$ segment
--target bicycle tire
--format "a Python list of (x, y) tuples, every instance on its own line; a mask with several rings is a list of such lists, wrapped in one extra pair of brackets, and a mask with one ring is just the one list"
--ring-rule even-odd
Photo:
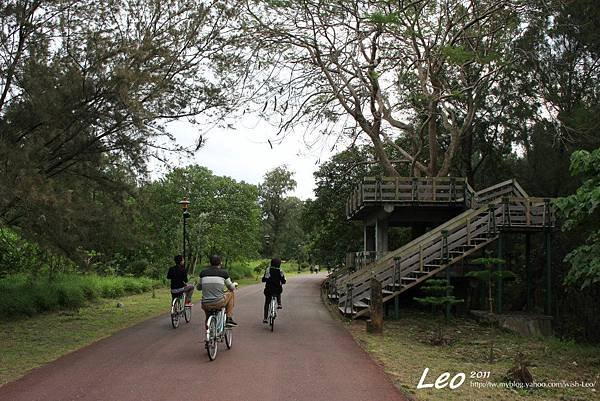
[(232, 343), (233, 331), (231, 327), (227, 327), (226, 329), (225, 327), (225, 335), (224, 333), (225, 338), (225, 342), (228, 349), (231, 349), (232, 345)]
[(270, 304), (269, 311), (269, 319), (270, 329), (272, 333), (274, 330), (274, 325), (276, 314), (276, 301), (273, 299), (272, 299)]
[(171, 313), (171, 322), (174, 329), (177, 329), (179, 325), (180, 315), (180, 311), (179, 313), (180, 307), (180, 302), (178, 298), (175, 298), (173, 301)]
[(191, 306), (185, 306), (184, 311), (184, 316), (186, 323), (189, 323), (191, 320), (192, 313), (192, 309)]
[(209, 359), (212, 361), (216, 359), (218, 349), (217, 338), (217, 334), (216, 319), (211, 315), (208, 322), (208, 337), (206, 343), (206, 348)]

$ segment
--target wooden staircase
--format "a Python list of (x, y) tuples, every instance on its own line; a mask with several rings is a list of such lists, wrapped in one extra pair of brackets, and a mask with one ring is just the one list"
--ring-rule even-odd
[(354, 318), (366, 315), (370, 312), (370, 278), (375, 277), (382, 285), (383, 302), (387, 302), (407, 290), (418, 285), (424, 281), (481, 249), (496, 240), (501, 230), (539, 230), (554, 226), (554, 215), (548, 199), (531, 198), (518, 184), (515, 180), (509, 180), (475, 193), (473, 207), (437, 227), (407, 244), (391, 252), (356, 272), (338, 271), (330, 279), (328, 284), (330, 289), (328, 296), (332, 302), (337, 302), (340, 312)]

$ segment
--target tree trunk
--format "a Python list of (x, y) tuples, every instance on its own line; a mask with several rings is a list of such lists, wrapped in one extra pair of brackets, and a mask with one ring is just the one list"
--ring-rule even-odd
[(428, 111), (431, 117), (428, 123), (428, 132), (429, 154), (429, 158), (428, 175), (432, 177), (437, 175), (437, 170), (438, 152), (437, 131), (437, 127), (435, 115), (435, 104), (430, 104)]
[(371, 318), (367, 322), (367, 332), (375, 334), (381, 334), (383, 331), (383, 310), (382, 287), (381, 283), (375, 278), (371, 278), (370, 284), (371, 286), (371, 295), (370, 306)]
[(379, 161), (380, 165), (384, 168), (385, 174), (389, 176), (396, 177), (401, 176), (391, 163), (386, 151), (385, 150), (382, 142), (378, 132), (367, 132), (372, 140), (374, 147), (375, 155)]

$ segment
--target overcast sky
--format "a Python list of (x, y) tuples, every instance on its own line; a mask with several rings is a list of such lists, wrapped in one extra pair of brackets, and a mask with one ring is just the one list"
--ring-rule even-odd
[[(258, 184), (268, 170), (286, 164), (290, 170), (294, 172), (298, 187), (292, 194), (302, 199), (314, 198), (313, 190), (314, 182), (313, 173), (318, 168), (318, 164), (327, 160), (331, 155), (332, 137), (326, 142), (321, 139), (314, 145), (315, 136), (305, 132), (288, 133), (282, 141), (277, 138), (275, 129), (266, 123), (248, 122), (237, 123), (235, 129), (215, 128), (204, 135), (204, 146), (191, 158), (171, 159), (174, 166), (183, 166), (195, 163), (208, 168), (216, 175), (231, 177), (239, 181)], [(169, 123), (168, 130), (175, 135), (178, 144), (191, 147), (196, 143), (199, 135), (198, 127), (184, 121)], [(152, 162), (151, 167), (153, 177), (161, 176), (165, 170)], [(271, 140), (273, 149), (266, 140)]]

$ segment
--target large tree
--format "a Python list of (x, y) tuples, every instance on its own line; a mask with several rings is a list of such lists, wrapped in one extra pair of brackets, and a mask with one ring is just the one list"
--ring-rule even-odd
[(259, 247), (260, 211), (258, 204), (258, 190), (256, 186), (234, 180), (228, 177), (215, 176), (206, 168), (196, 165), (183, 168), (174, 169), (159, 180), (150, 183), (141, 188), (141, 193), (137, 206), (140, 216), (136, 223), (140, 231), (144, 231), (146, 258), (155, 261), (161, 268), (171, 261), (174, 254), (181, 253), (182, 245), (182, 219), (181, 210), (177, 204), (184, 196), (188, 197), (191, 203), (189, 207), (191, 217), (187, 220), (188, 226), (187, 251), (191, 266), (213, 254), (220, 254), (226, 261), (249, 259), (257, 256)]
[(295, 189), (297, 184), (293, 177), (294, 173), (284, 165), (268, 171), (264, 176), (263, 181), (259, 186), (259, 199), (262, 215), (262, 225), (263, 239), (269, 239), (264, 244), (264, 255), (269, 256), (275, 255), (285, 258), (295, 257), (298, 252), (298, 247), (303, 240), (303, 236), (299, 221), (303, 202), (296, 198), (286, 196), (289, 192)]
[(164, 124), (173, 119), (226, 110), (232, 92), (220, 90), (222, 86), (230, 86), (231, 81), (216, 78), (233, 64), (223, 49), (234, 35), (226, 25), (235, 12), (228, 2), (115, 0), (98, 2), (89, 0), (10, 0), (0, 3), (0, 207), (0, 224), (18, 227), (26, 234), (64, 249), (65, 237), (72, 235), (77, 242), (80, 238), (79, 231), (113, 221), (119, 213), (106, 213), (109, 205), (127, 207), (125, 202), (144, 170), (149, 157), (160, 157), (163, 150), (180, 150), (170, 139)]
[(330, 131), (345, 132), (352, 143), (364, 136), (371, 144), (374, 155), (387, 175), (398, 175), (388, 149), (392, 148), (410, 162), (414, 174), (446, 176), (451, 170), (463, 139), (472, 136), (472, 126), (492, 88), (503, 78), (502, 69), (515, 58), (513, 41), (520, 36), (521, 22), (517, 16), (522, 9), (520, 0), (466, 2), (459, 0), (433, 1), (377, 1), (349, 0), (330, 2), (312, 0), (274, 1), (249, 1), (245, 20), (241, 26), (256, 47), (252, 57), (268, 77), (262, 88), (254, 88), (254, 93), (263, 91), (268, 98), (261, 111), (278, 114), (280, 128), (285, 131), (300, 122), (323, 126), (329, 124)]

